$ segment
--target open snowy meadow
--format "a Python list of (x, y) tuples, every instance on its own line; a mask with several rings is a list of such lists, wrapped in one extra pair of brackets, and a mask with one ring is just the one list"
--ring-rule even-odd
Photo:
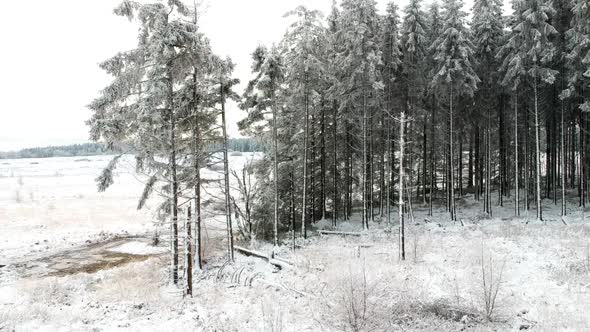
[[(144, 210), (136, 211), (138, 193), (142, 190), (144, 179), (134, 173), (133, 157), (127, 157), (117, 170), (115, 184), (104, 193), (97, 193), (94, 180), (109, 160), (110, 156), (3, 160), (0, 172), (0, 330), (31, 331), (56, 330), (99, 331), (121, 330), (196, 331), (382, 331), (401, 330), (488, 331), (521, 330), (546, 331), (582, 331), (590, 328), (590, 226), (572, 199), (565, 226), (551, 202), (546, 202), (546, 223), (527, 222), (526, 218), (513, 219), (510, 204), (494, 211), (494, 218), (485, 218), (471, 197), (465, 196), (458, 201), (459, 223), (448, 222), (446, 210), (435, 210), (434, 217), (426, 218), (426, 210), (417, 203), (413, 221), (408, 221), (406, 240), (407, 261), (399, 261), (397, 221), (372, 223), (369, 231), (362, 231), (360, 221), (339, 222), (337, 229), (352, 235), (320, 234), (314, 230), (331, 229), (329, 220), (317, 222), (308, 240), (297, 239), (297, 250), (293, 254), (287, 234), (276, 255), (293, 264), (281, 270), (260, 259), (236, 254), (236, 263), (226, 265), (223, 218), (213, 215), (205, 218), (205, 268), (196, 274), (194, 298), (183, 298), (183, 290), (169, 285), (169, 250), (164, 240), (154, 247), (155, 230), (164, 234), (168, 229), (158, 225), (153, 210), (158, 198), (152, 199)], [(232, 168), (239, 170), (252, 154), (231, 157)], [(270, 253), (272, 246), (261, 243), (252, 243), (252, 248)]]

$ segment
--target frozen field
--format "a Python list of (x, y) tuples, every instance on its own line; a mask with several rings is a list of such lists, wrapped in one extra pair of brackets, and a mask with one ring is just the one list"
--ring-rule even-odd
[[(155, 229), (153, 207), (159, 198), (152, 199), (144, 211), (136, 211), (137, 198), (142, 189), (142, 179), (133, 173), (132, 158), (126, 158), (118, 170), (115, 185), (104, 193), (96, 193), (94, 179), (111, 158), (95, 157), (0, 161), (0, 331), (108, 331), (112, 330), (197, 331), (490, 331), (584, 331), (590, 328), (590, 228), (572, 196), (567, 226), (559, 219), (557, 207), (546, 201), (546, 223), (526, 223), (526, 218), (514, 219), (510, 202), (502, 209), (494, 207), (494, 219), (483, 218), (478, 204), (468, 196), (458, 201), (459, 215), (466, 225), (452, 224), (443, 210), (437, 210), (434, 217), (425, 222), (426, 210), (417, 205), (414, 222), (408, 222), (407, 249), (408, 259), (402, 263), (398, 258), (397, 224), (371, 224), (371, 229), (357, 237), (312, 234), (305, 244), (299, 238), (297, 244), (304, 247), (293, 254), (287, 238), (278, 254), (295, 265), (291, 268), (278, 271), (262, 260), (237, 254), (234, 266), (223, 266), (223, 220), (207, 218), (210, 246), (205, 271), (197, 273), (194, 298), (184, 299), (181, 290), (167, 284), (168, 256), (166, 246), (152, 247), (151, 238)], [(484, 270), (499, 287), (491, 323), (481, 318), (485, 309), (482, 277), (482, 257)], [(353, 232), (360, 231), (360, 222), (354, 221), (339, 224), (338, 229)], [(238, 170), (250, 156), (232, 157), (232, 166)], [(256, 249), (269, 253), (270, 245), (258, 243)], [(315, 228), (329, 228), (329, 222), (320, 221)]]

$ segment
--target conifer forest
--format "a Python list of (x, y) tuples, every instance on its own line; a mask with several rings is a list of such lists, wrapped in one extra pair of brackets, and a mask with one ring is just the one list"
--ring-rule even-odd
[[(100, 231), (83, 246), (21, 260), (10, 259), (23, 249), (7, 240), (0, 264), (0, 304), (0, 332), (45, 328), (49, 330), (273, 331), (587, 331), (590, 324), (590, 164), (590, 0), (389, 0), (317, 0), (332, 3), (329, 13), (297, 4), (281, 18), (289, 24), (281, 39), (250, 49), (249, 76), (237, 75), (235, 61), (214, 51), (215, 40), (203, 33), (202, 17), (208, 15), (204, 1), (176, 0), (122, 1), (112, 12), (138, 29), (135, 46), (104, 60), (99, 67), (111, 80), (88, 104), (90, 138), (110, 153), (76, 160), (97, 171), (88, 181), (93, 190), (83, 196), (91, 218), (113, 208)], [(13, 165), (36, 166), (16, 159), (0, 159), (0, 180), (10, 188), (0, 212), (6, 219), (48, 195), (26, 193), (31, 180)], [(69, 184), (67, 174), (52, 169), (47, 176)], [(24, 286), (16, 282), (25, 276), (40, 278)], [(72, 202), (43, 211), (68, 211)], [(237, 121), (240, 139), (227, 129)], [(226, 29), (240, 29), (228, 21)]]

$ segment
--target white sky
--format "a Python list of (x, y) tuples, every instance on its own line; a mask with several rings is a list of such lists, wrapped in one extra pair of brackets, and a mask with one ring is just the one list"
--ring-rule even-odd
[[(133, 48), (136, 42), (137, 26), (126, 19), (112, 14), (112, 10), (121, 0), (31, 0), (27, 1), (3, 1), (0, 13), (0, 41), (2, 45), (0, 52), (0, 151), (13, 150), (27, 147), (79, 143), (88, 141), (88, 129), (84, 123), (91, 115), (86, 106), (111, 79), (96, 65), (120, 51)], [(214, 50), (221, 56), (229, 55), (237, 65), (235, 75), (244, 83), (250, 79), (251, 53), (258, 44), (269, 45), (280, 40), (285, 31), (287, 23), (282, 14), (301, 4), (321, 10), (328, 16), (332, 0), (208, 0), (200, 24), (202, 30), (211, 39)], [(230, 135), (238, 135), (236, 122), (243, 117), (243, 112), (233, 105), (229, 109)], [(388, 0), (378, 0), (379, 8), (382, 12)], [(396, 0), (401, 9), (407, 4), (408, 0)], [(472, 0), (467, 0), (465, 10), (471, 8)]]

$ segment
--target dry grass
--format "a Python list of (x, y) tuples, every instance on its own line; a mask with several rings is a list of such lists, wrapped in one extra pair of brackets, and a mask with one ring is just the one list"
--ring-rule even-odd
[(284, 330), (283, 312), (282, 305), (276, 300), (272, 300), (266, 299), (263, 301), (261, 301), (261, 310), (263, 326), (263, 331), (274, 332), (280, 332)]

